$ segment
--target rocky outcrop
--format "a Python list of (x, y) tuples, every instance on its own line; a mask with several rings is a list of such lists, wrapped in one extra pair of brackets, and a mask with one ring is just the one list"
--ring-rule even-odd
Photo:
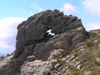
[[(18, 31), (17, 38), (16, 49), (15, 53), (14, 58), (18, 58), (21, 55), (23, 55), (23, 58), (25, 54), (26, 55), (24, 52), (28, 51), (25, 49), (29, 47), (29, 46), (33, 46), (31, 48), (33, 47), (33, 49), (32, 50), (30, 49), (31, 53), (36, 54), (34, 55), (38, 55), (40, 56), (37, 56), (39, 60), (40, 59), (42, 59), (38, 57), (43, 57), (41, 56), (38, 54), (44, 55), (46, 56), (42, 56), (44, 57), (47, 56), (45, 54), (49, 55), (51, 51), (55, 49), (54, 46), (55, 43), (57, 46), (56, 48), (61, 48), (61, 49), (63, 48), (67, 50), (67, 49), (69, 50), (73, 50), (75, 46), (79, 43), (84, 41), (86, 36), (86, 32), (83, 26), (82, 25), (80, 18), (79, 21), (76, 16), (69, 16), (65, 15), (61, 12), (57, 11), (59, 10), (54, 10), (53, 12), (49, 10), (42, 12), (35, 15), (29, 18), (29, 19), (18, 26)], [(56, 36), (55, 35), (52, 39), (52, 35), (51, 37), (47, 32), (50, 28), (53, 34), (54, 32)], [(47, 51), (46, 52), (46, 53), (43, 52)], [(46, 59), (48, 58), (43, 58)], [(58, 42), (58, 46), (57, 44)], [(65, 44), (65, 48), (64, 46)], [(35, 51), (31, 51), (33, 50)], [(62, 33), (64, 34), (61, 34)]]
[[(79, 44), (85, 41), (86, 37), (87, 37), (87, 33), (85, 29), (82, 24), (81, 20), (79, 19), (75, 16), (70, 15), (68, 16), (63, 14), (63, 12), (61, 12), (58, 10), (50, 11), (52, 10), (47, 10), (34, 15), (28, 18), (29, 19), (25, 21), (18, 25), (17, 30), (18, 28), (18, 31), (16, 40), (16, 49), (14, 55), (9, 63), (9, 65), (4, 65), (4, 66), (0, 68), (0, 75), (16, 75), (20, 74), (20, 68), (27, 59), (30, 60), (31, 60), (32, 58), (33, 64), (35, 59), (45, 61), (51, 56), (54, 56), (53, 52), (57, 53), (55, 50), (58, 50), (58, 56), (59, 55), (63, 56), (68, 54), (70, 52)], [(52, 33), (56, 35), (50, 35), (48, 32), (48, 30), (51, 30), (51, 34)], [(25, 71), (25, 69), (21, 69), (21, 72)], [(26, 73), (21, 73), (21, 75), (25, 74)], [(35, 57), (30, 57), (33, 56)], [(34, 64), (32, 65), (34, 66)]]

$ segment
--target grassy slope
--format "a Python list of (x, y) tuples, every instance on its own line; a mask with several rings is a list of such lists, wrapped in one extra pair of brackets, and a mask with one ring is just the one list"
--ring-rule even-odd
[[(81, 64), (80, 69), (77, 69), (73, 67), (71, 70), (72, 75), (85, 75), (87, 73), (89, 75), (100, 75), (100, 45), (99, 47), (100, 43), (100, 30), (95, 30), (97, 31), (89, 31), (93, 33), (91, 35), (90, 33), (90, 38), (86, 40), (85, 44), (83, 45), (84, 46), (76, 49), (75, 48), (74, 56), (78, 57), (79, 59), (76, 61), (80, 61), (80, 66)], [(85, 49), (83, 51), (79, 51), (82, 49)]]
[[(90, 34), (90, 38), (86, 39), (86, 42), (81, 46), (75, 49), (74, 52), (73, 52), (65, 57), (66, 61), (69, 61), (70, 64), (71, 62), (72, 64), (70, 65), (69, 66), (66, 62), (66, 66), (64, 62), (64, 64), (65, 68), (67, 66), (68, 67), (68, 71), (67, 70), (65, 74), (62, 75), (99, 75), (100, 75), (100, 30), (95, 30), (93, 31), (89, 31), (93, 34)], [(78, 70), (77, 67), (75, 67), (75, 65), (77, 62), (80, 62), (80, 67)], [(67, 56), (71, 57), (74, 56), (74, 58), (72, 59), (71, 58), (67, 58)], [(73, 65), (74, 61), (73, 63), (72, 60), (75, 60), (76, 63), (74, 64)], [(68, 60), (71, 59), (71, 61), (70, 61)], [(67, 72), (69, 71), (69, 74)]]

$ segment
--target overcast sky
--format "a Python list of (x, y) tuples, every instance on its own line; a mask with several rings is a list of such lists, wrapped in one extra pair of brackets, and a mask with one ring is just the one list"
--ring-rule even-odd
[(83, 26), (84, 25), (87, 30), (95, 29), (99, 29), (100, 27), (100, 0), (0, 0), (0, 56), (3, 55), (10, 53), (11, 53), (15, 50), (16, 36), (17, 32), (17, 28), (15, 28), (19, 25), (18, 24), (25, 20), (32, 15), (36, 14), (36, 13), (50, 9), (50, 10), (59, 9), (59, 10), (64, 12), (65, 15), (70, 15), (70, 14), (75, 16), (79, 16), (77, 17), (82, 19)]

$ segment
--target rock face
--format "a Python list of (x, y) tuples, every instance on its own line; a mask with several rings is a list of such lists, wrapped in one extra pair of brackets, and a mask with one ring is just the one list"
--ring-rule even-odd
[[(27, 59), (29, 59), (28, 56), (34, 56), (34, 61), (35, 59), (39, 60), (46, 61), (51, 55), (54, 50), (58, 50), (60, 49), (65, 50), (65, 53), (59, 53), (65, 55), (66, 52), (66, 55), (70, 52), (80, 43), (84, 42), (87, 36), (87, 33), (85, 29), (82, 24), (81, 20), (79, 19), (75, 16), (69, 15), (71, 16), (64, 15), (63, 12), (61, 12), (57, 10), (51, 11), (52, 10), (47, 10), (34, 15), (27, 19), (29, 20), (25, 21), (18, 25), (18, 28), (17, 26), (18, 31), (16, 40), (16, 49), (14, 55), (10, 61), (9, 60), (9, 65), (4, 65), (4, 66), (0, 68), (0, 75), (18, 75), (20, 74), (20, 68)], [(51, 35), (46, 31), (51, 30), (51, 33), (53, 33), (56, 35)], [(21, 72), (21, 75), (25, 75), (26, 74), (22, 74)], [(45, 75), (47, 74), (43, 74), (41, 75)], [(22, 72), (23, 70), (23, 69), (21, 70)], [(30, 73), (29, 75), (31, 75)]]

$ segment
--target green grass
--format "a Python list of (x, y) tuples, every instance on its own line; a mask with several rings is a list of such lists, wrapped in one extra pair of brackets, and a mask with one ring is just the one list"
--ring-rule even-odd
[(52, 66), (54, 66), (58, 64), (58, 62), (54, 62), (53, 64), (52, 62)]
[(95, 60), (95, 64), (99, 66), (100, 66), (100, 62), (96, 61)]
[(90, 60), (94, 57), (96, 56), (94, 55), (90, 55), (92, 56), (85, 57)]
[(75, 54), (74, 52), (74, 56), (79, 56), (80, 53), (76, 52)]
[(54, 66), (58, 64), (63, 65), (67, 64), (66, 63), (66, 61), (58, 60), (60, 61), (52, 63), (52, 66)]
[(59, 61), (58, 63), (62, 65), (65, 65), (66, 63), (66, 61)]
[(95, 37), (97, 34), (96, 33), (92, 33), (88, 36), (93, 37)]
[(71, 74), (69, 75), (80, 75), (81, 70), (80, 72), (80, 70), (75, 68), (73, 65), (69, 65), (70, 71), (71, 69)]
[(90, 73), (90, 75), (100, 75), (100, 69), (98, 69)]
[(86, 43), (87, 47), (89, 47), (93, 46), (93, 43), (92, 42), (88, 42)]

